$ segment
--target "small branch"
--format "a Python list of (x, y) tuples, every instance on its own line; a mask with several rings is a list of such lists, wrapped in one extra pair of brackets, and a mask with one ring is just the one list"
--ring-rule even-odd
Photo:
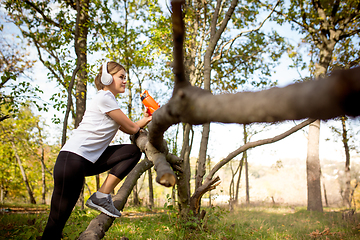
[[(244, 31), (240, 32), (237, 36), (225, 43), (221, 48), (220, 52), (218, 56), (214, 57), (213, 61), (219, 60), (222, 56), (223, 54), (223, 50), (228, 44), (232, 44), (231, 45), (239, 38), (244, 34), (248, 33), (255, 32), (261, 29), (261, 28), (264, 24), (271, 16), (274, 12), (276, 7), (280, 4), (280, 0), (278, 0), (274, 7), (273, 7), (271, 11), (268, 15), (260, 24), (257, 28)], [(230, 47), (228, 50), (231, 49)]]
[(200, 206), (200, 201), (203, 195), (208, 192), (216, 188), (220, 183), (220, 178), (218, 175), (216, 178), (209, 181), (205, 183), (201, 186), (197, 188), (196, 189), (193, 195), (191, 196), (190, 201), (191, 202), (190, 206), (194, 207), (194, 209), (190, 209), (196, 214), (200, 213), (199, 212)]
[(61, 25), (45, 15), (43, 11), (39, 8), (32, 2), (28, 0), (24, 0), (24, 2), (30, 6), (37, 12), (42, 16), (45, 21), (59, 28), (61, 28)]

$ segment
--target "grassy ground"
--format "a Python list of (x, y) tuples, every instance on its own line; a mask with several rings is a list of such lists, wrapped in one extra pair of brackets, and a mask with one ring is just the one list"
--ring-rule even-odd
[[(356, 213), (352, 216), (348, 215), (337, 209), (324, 209), (324, 213), (310, 212), (303, 208), (273, 207), (254, 207), (252, 208), (238, 208), (230, 212), (220, 208), (207, 209), (207, 214), (203, 222), (199, 226), (191, 222), (183, 223), (178, 217), (175, 210), (161, 209), (151, 212), (143, 208), (127, 209), (123, 217), (116, 219), (104, 239), (120, 239), (123, 235), (132, 240), (142, 239), (149, 240), (168, 240), (184, 239), (189, 240), (216, 239), (220, 240), (251, 239), (340, 239), (352, 240), (360, 239), (360, 215)], [(48, 206), (41, 206), (21, 205), (28, 210), (14, 213), (17, 206), (1, 206), (0, 221), (0, 239), (34, 239), (40, 235), (47, 220)], [(82, 211), (75, 208), (64, 230), (65, 239), (75, 239), (86, 227), (91, 220), (98, 215), (96, 211), (87, 209)], [(14, 210), (9, 212), (8, 208)]]

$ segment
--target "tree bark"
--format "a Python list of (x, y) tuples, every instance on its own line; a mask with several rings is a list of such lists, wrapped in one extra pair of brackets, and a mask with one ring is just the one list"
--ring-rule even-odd
[(153, 185), (152, 176), (152, 172), (151, 167), (148, 171), (148, 176), (149, 192), (149, 208), (152, 209), (153, 209), (154, 205), (154, 194)]
[(351, 181), (350, 162), (350, 153), (349, 149), (347, 133), (346, 124), (346, 120), (347, 118), (343, 116), (342, 118), (341, 116), (342, 128), (342, 141), (344, 146), (345, 156), (346, 157), (345, 162), (345, 188), (343, 200), (343, 203), (346, 207), (351, 208), (350, 191), (351, 187), (350, 183)]
[[(247, 156), (244, 157), (245, 172), (245, 176), (246, 192), (246, 204), (248, 205), (250, 204), (250, 200), (249, 185), (249, 176), (248, 165)], [(246, 155), (246, 152), (243, 153)]]
[(186, 217), (188, 213), (190, 201), (190, 173), (191, 175), (190, 168), (190, 156), (192, 145), (193, 134), (192, 133), (192, 138), (190, 140), (190, 133), (192, 130), (192, 126), (189, 124), (183, 124), (183, 143), (181, 152), (180, 156), (183, 160), (181, 167), (183, 171), (184, 172), (178, 173), (178, 181), (177, 185), (178, 195), (178, 201), (180, 214), (182, 217)]
[[(246, 204), (249, 205), (250, 203), (249, 183), (249, 177), (248, 162), (247, 153), (245, 150), (243, 153), (245, 169), (245, 176), (246, 194)], [(244, 145), (246, 145), (248, 141), (248, 136), (246, 126), (246, 124), (243, 125), (244, 137)]]
[(307, 184), (308, 200), (307, 211), (317, 211), (322, 212), (323, 210), (321, 194), (321, 185), (320, 181), (321, 173), (321, 169), (319, 159), (319, 138), (320, 124), (320, 120), (317, 120), (311, 124), (309, 128), (308, 143), (308, 148), (306, 164), (307, 168)]
[(236, 183), (235, 194), (235, 204), (238, 204), (239, 202), (239, 193), (240, 183), (242, 170), (244, 161), (244, 157), (243, 156), (239, 164), (239, 173), (238, 178)]
[(44, 159), (44, 149), (42, 145), (41, 147), (41, 167), (42, 183), (42, 204), (46, 204), (46, 178), (45, 173), (46, 175), (46, 169)]

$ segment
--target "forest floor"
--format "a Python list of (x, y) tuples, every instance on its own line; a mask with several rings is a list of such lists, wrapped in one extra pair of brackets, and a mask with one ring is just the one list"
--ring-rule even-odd
[[(185, 222), (178, 217), (177, 210), (171, 207), (151, 210), (143, 207), (126, 209), (122, 217), (115, 220), (103, 239), (119, 239), (124, 236), (132, 240), (142, 239), (149, 240), (175, 240), (179, 239), (194, 240), (210, 239), (226, 240), (249, 239), (322, 239), (326, 240), (335, 239), (353, 240), (360, 239), (360, 213), (334, 208), (324, 208), (324, 212), (309, 212), (303, 207), (256, 207), (239, 207), (230, 211), (226, 208), (216, 207), (206, 209), (207, 213), (204, 219), (198, 225), (192, 220)], [(17, 205), (0, 205), (0, 239), (35, 239), (40, 236), (48, 218), (49, 205)], [(73, 212), (63, 232), (65, 239), (77, 239), (80, 233), (85, 230), (90, 221), (99, 213), (90, 209), (81, 210), (77, 207)]]

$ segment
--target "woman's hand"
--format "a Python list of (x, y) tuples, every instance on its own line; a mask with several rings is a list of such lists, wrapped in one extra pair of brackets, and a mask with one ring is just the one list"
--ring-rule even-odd
[(152, 119), (152, 115), (149, 114), (148, 108), (146, 108), (146, 110), (144, 112), (144, 118), (147, 118), (149, 121), (149, 123)]

